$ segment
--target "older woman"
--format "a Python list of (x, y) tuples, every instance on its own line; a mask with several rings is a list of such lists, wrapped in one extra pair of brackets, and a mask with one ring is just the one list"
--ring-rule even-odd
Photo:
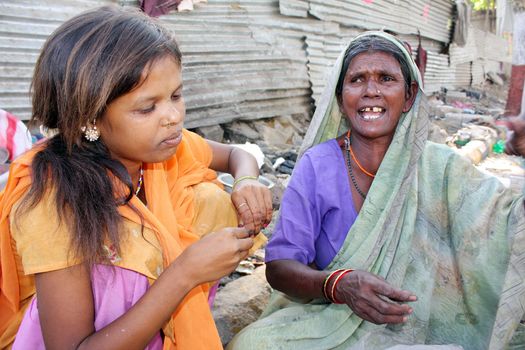
[(390, 35), (380, 32), (369, 32), (355, 38), (338, 60), (305, 140), (307, 150), (296, 167), (282, 203), (280, 220), (267, 248), (267, 279), (276, 290), (262, 318), (241, 332), (229, 345), (233, 349), (383, 349), (402, 344), (457, 344), (467, 349), (501, 349), (513, 344), (524, 346), (521, 320), (524, 314), (525, 298), (524, 276), (525, 220), (523, 197), (516, 198), (497, 179), (480, 173), (468, 162), (446, 147), (426, 141), (428, 121), (418, 69), (403, 44)]

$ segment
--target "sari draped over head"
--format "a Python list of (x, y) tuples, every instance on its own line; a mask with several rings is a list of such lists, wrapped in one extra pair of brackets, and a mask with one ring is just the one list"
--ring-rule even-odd
[[(240, 332), (229, 345), (229, 349), (384, 349), (401, 344), (457, 344), (466, 349), (500, 349), (525, 346), (525, 332), (520, 322), (525, 312), (525, 212), (522, 197), (516, 198), (495, 178), (482, 173), (447, 147), (427, 141), (429, 121), (425, 97), (420, 88), (412, 110), (401, 116), (392, 142), (382, 162), (364, 203), (340, 250), (326, 269), (352, 268), (365, 270), (385, 278), (392, 286), (412, 291), (419, 300), (410, 304), (414, 311), (403, 325), (376, 325), (359, 318), (347, 305), (327, 304), (325, 300), (297, 301), (275, 290), (260, 319)], [(302, 152), (319, 143), (337, 137), (346, 129), (335, 95), (335, 89), (344, 59), (344, 50), (336, 62), (303, 143)], [(382, 32), (366, 32), (356, 38), (372, 35), (384, 38), (398, 46), (410, 64), (412, 78), (421, 85), (421, 78), (416, 65), (402, 43), (392, 36)]]
[[(216, 180), (216, 173), (208, 167), (212, 159), (211, 149), (203, 139), (191, 132), (183, 129), (183, 139), (177, 150), (177, 155), (162, 163), (145, 164), (144, 175), (148, 208), (134, 195), (128, 205), (119, 206), (119, 212), (123, 218), (151, 230), (160, 246), (161, 259), (165, 268), (182, 253), (187, 246), (199, 239), (191, 230), (192, 222), (195, 212), (193, 186), (203, 182)], [(11, 166), (9, 179), (4, 191), (0, 193), (0, 267), (0, 348), (12, 342), (27, 306), (35, 292), (34, 275), (25, 275), (18, 268), (15, 257), (16, 249), (11, 235), (9, 217), (12, 208), (27, 192), (31, 185), (31, 162), (38, 149), (30, 151), (15, 161)], [(191, 290), (179, 305), (172, 317), (163, 328), (164, 337), (164, 349), (223, 349), (209, 308), (207, 294), (209, 286), (204, 284)], [(146, 269), (136, 268), (141, 265), (131, 262), (132, 266), (119, 266), (146, 275), (151, 283), (159, 276)], [(149, 259), (140, 251), (134, 251), (139, 259)], [(131, 204), (136, 210), (131, 209)]]

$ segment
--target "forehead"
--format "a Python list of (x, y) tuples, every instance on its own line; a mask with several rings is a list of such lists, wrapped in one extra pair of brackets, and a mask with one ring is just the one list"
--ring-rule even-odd
[(165, 55), (149, 62), (142, 71), (140, 81), (138, 87), (142, 85), (158, 81), (160, 78), (161, 80), (168, 79), (181, 79), (181, 67), (179, 62), (173, 57), (169, 55)]
[(387, 71), (393, 73), (397, 73), (402, 74), (401, 68), (399, 63), (393, 55), (389, 53), (382, 51), (367, 51), (359, 54), (354, 57), (351, 61), (348, 68), (348, 72), (371, 71), (371, 72), (380, 71)]

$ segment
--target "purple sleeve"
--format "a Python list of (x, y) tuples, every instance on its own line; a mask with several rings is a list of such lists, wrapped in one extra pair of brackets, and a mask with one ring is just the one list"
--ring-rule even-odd
[(280, 208), (280, 216), (270, 240), (266, 248), (266, 262), (283, 259), (290, 259), (298, 261), (304, 264), (309, 264), (315, 259), (316, 253), (315, 244), (320, 232), (321, 219), (319, 210), (316, 202), (316, 175), (308, 153), (307, 152), (297, 164), (292, 176), (283, 196)]

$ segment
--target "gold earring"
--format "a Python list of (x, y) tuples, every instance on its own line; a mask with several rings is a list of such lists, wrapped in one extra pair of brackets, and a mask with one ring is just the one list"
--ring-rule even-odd
[(96, 119), (95, 119), (92, 124), (88, 123), (87, 126), (82, 126), (81, 130), (84, 134), (84, 136), (88, 141), (93, 142), (98, 140), (100, 136), (100, 131), (97, 129), (96, 124)]

